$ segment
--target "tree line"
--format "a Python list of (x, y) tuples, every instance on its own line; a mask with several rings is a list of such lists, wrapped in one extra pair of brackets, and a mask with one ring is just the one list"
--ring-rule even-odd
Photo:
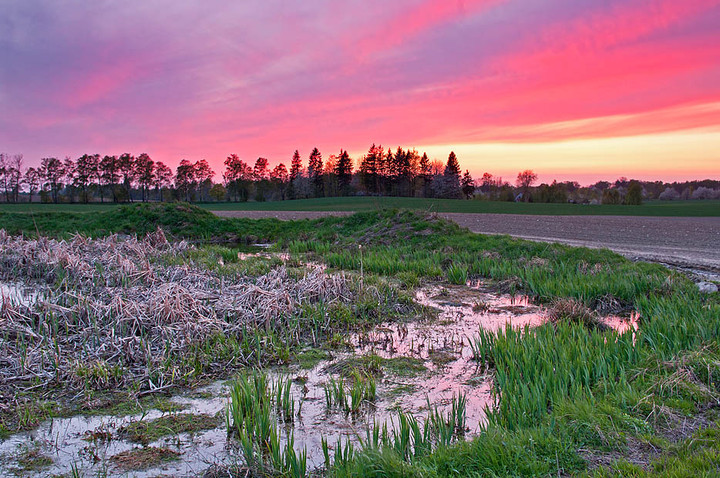
[(180, 200), (189, 201), (256, 201), (345, 196), (362, 194), (425, 197), (459, 198), (472, 196), (475, 186), (469, 171), (462, 174), (456, 154), (451, 152), (446, 163), (430, 161), (427, 155), (410, 149), (385, 150), (382, 146), (372, 145), (367, 155), (362, 157), (357, 168), (345, 149), (324, 159), (318, 148), (313, 148), (305, 165), (297, 149), (292, 155), (289, 170), (282, 162), (272, 169), (267, 158), (259, 157), (251, 166), (234, 153), (225, 159), (221, 183), (212, 182), (216, 174), (205, 159), (193, 162), (183, 158), (174, 172), (163, 162), (153, 160), (146, 152), (135, 156), (129, 153), (118, 155), (85, 154), (75, 159), (67, 157), (62, 160), (55, 157), (42, 158), (39, 167), (23, 168), (23, 155), (0, 154), (0, 192), (5, 202), (20, 202), (21, 195), (29, 202), (111, 202)]
[(467, 169), (463, 175), (455, 152), (450, 153), (446, 162), (430, 161), (426, 153), (420, 155), (416, 150), (399, 147), (395, 150), (387, 149), (373, 144), (366, 155), (360, 159), (356, 168), (347, 151), (343, 150), (323, 160), (322, 153), (316, 148), (312, 149), (305, 166), (298, 150), (292, 155), (289, 171), (282, 162), (269, 171), (266, 158), (259, 158), (252, 167), (233, 153), (225, 161), (226, 168), (223, 178), (229, 200), (237, 201), (279, 199), (293, 199), (358, 195), (455, 198), (471, 197), (475, 188), (473, 179)]
[(486, 173), (477, 181), (476, 198), (491, 200), (540, 202), (547, 203), (567, 203), (622, 205), (638, 205), (647, 200), (689, 200), (720, 199), (720, 181), (707, 179), (681, 182), (643, 181), (621, 177), (612, 182), (602, 180), (587, 186), (582, 186), (575, 181), (544, 183), (534, 187), (538, 176), (530, 169), (519, 173), (514, 187), (500, 178)]
[(154, 199), (161, 198), (160, 191), (172, 185), (175, 178), (170, 168), (160, 161), (153, 161), (148, 154), (144, 153), (136, 157), (128, 153), (116, 156), (93, 154), (86, 154), (76, 159), (67, 157), (63, 160), (53, 157), (42, 158), (39, 167), (29, 167), (23, 170), (23, 155), (19, 154), (12, 156), (0, 152), (0, 191), (6, 202), (19, 202), (21, 192), (27, 196), (27, 201), (32, 202), (38, 196), (42, 202), (79, 202), (104, 201), (123, 202), (132, 200), (133, 191), (139, 193), (141, 201), (149, 200), (154, 192)]
[(222, 182), (214, 182), (215, 173), (206, 160), (193, 161), (181, 160), (175, 171), (162, 162), (153, 160), (147, 153), (111, 155), (85, 154), (75, 159), (50, 157), (42, 158), (38, 167), (23, 168), (24, 159), (22, 154), (11, 155), (0, 153), (0, 200), (7, 202), (67, 202), (192, 201), (258, 201), (365, 195), (460, 199), (465, 198), (504, 201), (596, 203), (613, 204), (639, 204), (644, 199), (720, 199), (720, 181), (706, 180), (681, 183), (645, 182), (620, 178), (613, 183), (603, 181), (584, 187), (573, 181), (545, 183), (536, 186), (538, 177), (533, 170), (521, 171), (513, 184), (486, 172), (476, 182), (467, 169), (463, 174), (457, 157), (452, 151), (445, 162), (429, 159), (426, 153), (400, 147), (389, 149), (373, 144), (356, 163), (345, 149), (324, 159), (317, 147), (313, 149), (305, 162), (297, 150), (292, 154), (288, 169), (283, 162), (271, 169), (267, 158), (260, 157), (251, 164), (232, 153), (225, 160)]

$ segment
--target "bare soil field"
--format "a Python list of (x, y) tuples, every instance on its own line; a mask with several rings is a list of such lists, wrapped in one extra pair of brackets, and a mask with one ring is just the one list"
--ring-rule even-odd
[[(649, 217), (627, 216), (539, 216), (503, 214), (441, 213), (440, 216), (450, 219), (474, 232), (488, 234), (508, 234), (515, 237), (537, 241), (557, 242), (577, 246), (610, 249), (632, 259), (659, 262), (681, 268), (690, 269), (702, 275), (706, 273), (717, 278), (720, 274), (720, 217)], [(288, 211), (214, 211), (218, 216), (258, 218), (273, 217), (281, 220), (312, 219), (329, 215), (348, 215), (352, 212)]]

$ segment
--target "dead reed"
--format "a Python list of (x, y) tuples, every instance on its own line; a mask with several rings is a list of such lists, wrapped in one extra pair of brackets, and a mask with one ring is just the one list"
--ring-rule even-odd
[(231, 361), (236, 364), (250, 363), (251, 353), (242, 344), (250, 335), (273, 334), (282, 341), (297, 340), (302, 333), (302, 315), (307, 305), (318, 304), (351, 303), (360, 291), (358, 283), (342, 273), (330, 274), (319, 268), (309, 269), (299, 278), (281, 266), (260, 277), (223, 277), (187, 261), (167, 261), (167, 256), (183, 255), (191, 246), (184, 242), (169, 242), (161, 230), (141, 238), (115, 235), (97, 239), (77, 235), (65, 242), (46, 238), (31, 239), (10, 236), (0, 229), (0, 281), (32, 289), (32, 294), (18, 300), (0, 296), (0, 392), (11, 396), (32, 390), (64, 387), (68, 395), (80, 390), (129, 387), (140, 394), (168, 388), (198, 373), (198, 354), (203, 351), (206, 363), (223, 371), (227, 363), (212, 355), (219, 349), (211, 341), (218, 336), (233, 342)]

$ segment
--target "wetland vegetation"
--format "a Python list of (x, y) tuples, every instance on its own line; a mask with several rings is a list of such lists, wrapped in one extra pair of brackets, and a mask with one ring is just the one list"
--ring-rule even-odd
[(658, 265), (631, 261), (611, 252), (473, 234), (431, 214), (400, 210), (383, 210), (308, 221), (222, 219), (188, 204), (144, 204), (107, 209), (97, 213), (1, 213), (0, 277), (5, 286), (0, 307), (0, 470), (21, 476), (40, 473), (90, 477), (105, 474), (219, 476), (277, 475), (380, 476), (714, 476), (720, 468), (720, 294), (701, 294), (687, 277)]

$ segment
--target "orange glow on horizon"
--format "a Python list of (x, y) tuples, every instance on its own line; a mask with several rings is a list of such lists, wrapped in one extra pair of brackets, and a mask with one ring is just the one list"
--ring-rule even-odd
[(480, 177), (485, 171), (513, 183), (518, 171), (532, 168), (538, 175), (541, 182), (576, 180), (584, 185), (601, 180), (613, 180), (623, 176), (630, 178), (646, 180), (678, 181), (696, 179), (720, 179), (720, 131), (697, 130), (690, 131), (610, 138), (580, 139), (546, 142), (510, 143), (506, 142), (423, 146), (419, 150), (427, 151), (429, 156), (444, 159), (450, 149), (456, 152), (463, 169), (468, 169), (474, 177)]

